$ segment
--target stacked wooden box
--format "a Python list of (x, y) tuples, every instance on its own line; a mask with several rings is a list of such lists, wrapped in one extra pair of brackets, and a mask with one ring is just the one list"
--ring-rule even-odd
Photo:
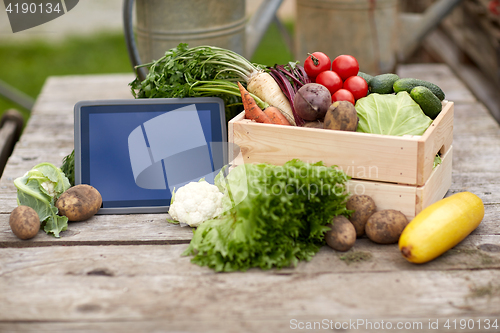
[[(328, 166), (335, 165), (352, 177), (348, 185), (350, 194), (366, 194), (372, 196), (379, 209), (395, 209), (403, 212), (410, 220), (424, 208), (443, 197), (451, 185), (453, 126), (453, 102), (444, 101), (442, 111), (422, 136), (393, 136), (300, 127), (263, 124), (244, 119), (244, 113), (239, 114), (228, 123), (228, 141), (239, 147), (239, 151), (230, 153), (229, 159), (236, 165), (247, 163), (266, 163), (281, 165), (290, 160), (296, 158), (310, 163), (322, 161)], [(438, 153), (443, 161), (434, 168), (434, 160)]]

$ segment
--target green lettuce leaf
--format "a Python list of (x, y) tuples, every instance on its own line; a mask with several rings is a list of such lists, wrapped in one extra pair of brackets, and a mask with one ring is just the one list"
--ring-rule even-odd
[(435, 168), (442, 163), (442, 160), (440, 156), (438, 155), (440, 154), (437, 154), (434, 159), (433, 165), (433, 169)]
[(46, 233), (59, 237), (59, 233), (67, 229), (67, 217), (58, 215), (58, 210), (55, 206), (55, 202), (60, 195), (65, 191), (71, 187), (68, 179), (60, 169), (50, 163), (42, 163), (35, 166), (23, 176), (14, 180), (14, 184), (17, 189), (17, 204), (32, 207), (37, 213), (44, 229)]
[(228, 175), (227, 166), (224, 166), (215, 178), (214, 183), (218, 188), (220, 192), (224, 194), (222, 201), (223, 213), (231, 209), (238, 204), (247, 196), (248, 192), (248, 184), (246, 175), (247, 169), (245, 168), (235, 167)]
[(359, 118), (359, 122), (357, 131), (368, 133), (400, 136), (407, 135), (422, 135), (432, 122), (432, 119), (425, 115), (418, 104), (414, 101), (406, 91), (402, 91), (397, 94), (380, 94), (374, 93), (358, 100), (355, 106)]
[(202, 266), (207, 266), (217, 271), (244, 271), (252, 267), (258, 267), (265, 269), (294, 266), (301, 260), (310, 260), (324, 244), (324, 233), (330, 229), (327, 225), (337, 215), (349, 216), (345, 204), (347, 198), (346, 183), (348, 176), (334, 167), (327, 167), (320, 163), (310, 164), (297, 160), (292, 160), (281, 166), (265, 164), (247, 164), (236, 167), (223, 179), (217, 177), (217, 184), (233, 198), (233, 206), (216, 219), (206, 221), (198, 227), (184, 255), (193, 255), (192, 262)]
[(75, 153), (74, 149), (71, 153), (63, 158), (63, 162), (60, 168), (63, 173), (65, 174), (69, 181), (72, 187), (73, 186), (75, 185), (74, 164)]

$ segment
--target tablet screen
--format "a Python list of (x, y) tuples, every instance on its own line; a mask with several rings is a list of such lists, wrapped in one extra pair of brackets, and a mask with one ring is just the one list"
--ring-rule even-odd
[(80, 102), (75, 109), (75, 124), (79, 130), (75, 130), (75, 182), (92, 185), (100, 192), (103, 199), (103, 205), (100, 213), (158, 212), (167, 210), (174, 190), (191, 181), (197, 181), (202, 178), (213, 184), (215, 174), (227, 163), (223, 144), (226, 140), (226, 131), (223, 101), (215, 98), (204, 99), (169, 99), (108, 101), (107, 104), (96, 102)]

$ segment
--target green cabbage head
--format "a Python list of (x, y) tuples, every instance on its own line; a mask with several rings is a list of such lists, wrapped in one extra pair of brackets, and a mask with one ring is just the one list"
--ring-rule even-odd
[(32, 207), (37, 213), (44, 229), (47, 234), (51, 234), (56, 237), (59, 237), (59, 233), (67, 229), (67, 217), (58, 215), (58, 210), (55, 206), (55, 202), (62, 193), (71, 187), (68, 179), (62, 171), (51, 163), (40, 163), (34, 167), (23, 176), (14, 180), (14, 184), (17, 189), (17, 204)]
[(432, 122), (432, 119), (425, 115), (420, 107), (410, 96), (405, 90), (396, 94), (381, 94), (373, 93), (364, 98), (359, 99), (356, 103), (355, 107), (358, 114), (359, 120), (357, 132), (401, 136), (406, 135), (422, 135)]

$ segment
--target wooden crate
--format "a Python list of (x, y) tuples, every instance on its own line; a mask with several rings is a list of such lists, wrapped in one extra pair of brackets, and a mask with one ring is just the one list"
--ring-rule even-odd
[(336, 165), (352, 178), (421, 186), (425, 184), (432, 172), (434, 158), (437, 153), (444, 155), (451, 146), (453, 138), (453, 102), (443, 102), (443, 110), (422, 136), (394, 136), (320, 129), (262, 124), (244, 119), (244, 113), (239, 114), (228, 123), (228, 141), (239, 146), (245, 163), (260, 163), (265, 162), (277, 165), (281, 165), (293, 158), (298, 158), (310, 163), (322, 161), (327, 165)]
[[(351, 177), (349, 188), (351, 193), (364, 193), (372, 196), (380, 209), (390, 208), (398, 209), (411, 219), (425, 207), (443, 197), (451, 184), (451, 171), (453, 128), (453, 102), (444, 101), (442, 111), (422, 136), (406, 136), (402, 137), (363, 133), (263, 124), (244, 119), (244, 113), (239, 114), (228, 123), (228, 141), (240, 149), (231, 152), (229, 157), (235, 165), (246, 163), (266, 163), (281, 165), (295, 157), (307, 162), (311, 163), (322, 161), (328, 166), (335, 165)], [(443, 162), (433, 169), (434, 158), (439, 152)]]
[(452, 148), (451, 145), (446, 154), (442, 158), (442, 163), (435, 168), (424, 186), (418, 186), (398, 184), (391, 183), (350, 179), (348, 186), (349, 192), (353, 194), (366, 194), (371, 196), (374, 200), (379, 210), (386, 209), (395, 209), (404, 213), (410, 220), (426, 207), (444, 197), (451, 185), (452, 177)]

